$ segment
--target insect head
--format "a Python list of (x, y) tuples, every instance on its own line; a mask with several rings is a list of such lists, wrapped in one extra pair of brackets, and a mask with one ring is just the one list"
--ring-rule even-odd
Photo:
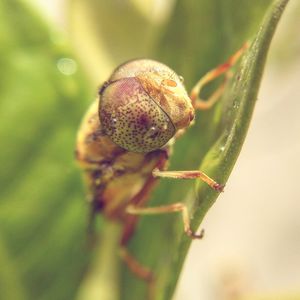
[(160, 148), (166, 144), (175, 134), (179, 129), (186, 128), (194, 118), (194, 108), (182, 82), (182, 78), (167, 66), (154, 60), (142, 59), (127, 62), (118, 67), (100, 89), (99, 117), (105, 134), (109, 136), (113, 142), (128, 151), (146, 153)]

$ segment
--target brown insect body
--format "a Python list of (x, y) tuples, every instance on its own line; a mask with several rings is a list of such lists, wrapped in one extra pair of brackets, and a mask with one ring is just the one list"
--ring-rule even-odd
[(80, 165), (84, 170), (91, 201), (94, 209), (102, 211), (107, 217), (117, 219), (124, 220), (124, 208), (128, 205), (130, 201), (143, 187), (152, 175), (152, 170), (156, 167), (164, 167), (168, 151), (168, 147), (162, 150), (158, 150), (145, 154), (128, 151), (115, 144), (108, 136), (104, 134), (98, 115), (98, 101), (95, 101), (90, 108), (85, 117), (78, 135), (77, 144), (77, 158)]
[(141, 206), (145, 204), (156, 181), (152, 174), (153, 169), (165, 170), (172, 142), (178, 130), (182, 130), (189, 125), (194, 116), (194, 109), (178, 75), (166, 66), (160, 63), (149, 60), (136, 60), (123, 65), (116, 69), (113, 74), (100, 90), (99, 97), (91, 106), (84, 118), (78, 134), (76, 152), (79, 163), (84, 170), (85, 176), (89, 189), (92, 208), (95, 212), (101, 210), (108, 218), (121, 221), (124, 225), (123, 243), (128, 240), (134, 229), (134, 225), (137, 217), (130, 215), (125, 212), (126, 207), (130, 204)]
[[(184, 201), (155, 207), (144, 207), (155, 184), (157, 177), (163, 178), (186, 179), (199, 179), (206, 183), (214, 190), (219, 193), (223, 191), (224, 185), (217, 182), (204, 173), (198, 170), (178, 171), (165, 171), (173, 142), (178, 138), (193, 121), (195, 109), (204, 110), (208, 109), (216, 103), (223, 93), (227, 79), (231, 76), (230, 69), (247, 48), (247, 42), (223, 64), (210, 71), (200, 79), (192, 89), (189, 97), (183, 85), (181, 78), (172, 70), (165, 65), (152, 60), (133, 60), (122, 65), (115, 70), (107, 82), (103, 84), (99, 91), (99, 99), (94, 102), (87, 112), (83, 120), (77, 136), (76, 157), (84, 172), (90, 194), (91, 208), (93, 216), (100, 211), (107, 217), (121, 223), (123, 227), (123, 232), (121, 240), (120, 254), (123, 260), (134, 274), (148, 283), (148, 299), (154, 300), (155, 291), (155, 275), (151, 270), (139, 263), (128, 250), (126, 245), (134, 231), (138, 215), (148, 215), (181, 212), (183, 224), (185, 234), (193, 239), (199, 239), (203, 237), (202, 231), (198, 235), (191, 227), (188, 209)], [(225, 79), (207, 100), (201, 99), (200, 94), (201, 90), (205, 85), (223, 74)]]

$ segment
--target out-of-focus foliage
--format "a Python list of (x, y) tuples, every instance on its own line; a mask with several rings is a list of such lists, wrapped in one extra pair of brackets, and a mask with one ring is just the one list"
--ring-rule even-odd
[(86, 222), (86, 206), (79, 172), (74, 165), (74, 143), (76, 132), (82, 113), (90, 97), (86, 90), (82, 77), (75, 74), (65, 75), (66, 64), (71, 63), (71, 68), (77, 68), (73, 60), (60, 60), (71, 56), (56, 34), (50, 33), (40, 18), (21, 1), (5, 0), (0, 2), (0, 66), (1, 70), (0, 85), (0, 139), (1, 143), (0, 160), (0, 289), (0, 299), (6, 300), (47, 299), (73, 299), (89, 258), (89, 252), (86, 246), (85, 226)]
[[(0, 137), (1, 142), (0, 167), (0, 299), (10, 300), (43, 299), (74, 299), (84, 276), (90, 278), (91, 272), (83, 273), (89, 266), (91, 250), (87, 248), (85, 228), (87, 213), (79, 171), (75, 167), (73, 153), (76, 131), (93, 92), (88, 93), (84, 81), (58, 35), (49, 32), (45, 25), (21, 0), (5, 0), (0, 3), (0, 64), (1, 68), (0, 89), (1, 100)], [(94, 85), (100, 84), (114, 67), (125, 60), (145, 56), (159, 60), (171, 66), (184, 77), (188, 90), (208, 70), (220, 63), (258, 32), (263, 16), (272, 1), (222, 0), (176, 1), (169, 20), (167, 10), (164, 18), (157, 22), (145, 15), (133, 1), (70, 0), (70, 26), (74, 43)], [(219, 179), (226, 180), (237, 156), (241, 144), (237, 145), (235, 139), (241, 137), (239, 143), (243, 140), (255, 101), (264, 61), (277, 19), (270, 23), (266, 20), (259, 37), (249, 53), (240, 74), (240, 82), (235, 78), (228, 89), (227, 97), (211, 111), (197, 114), (196, 124), (177, 144), (171, 162), (171, 169), (195, 169), (208, 153), (204, 167)], [(143, 217), (129, 248), (139, 260), (159, 274), (157, 284), (157, 299), (171, 299), (190, 241), (183, 236), (180, 216)], [(151, 205), (181, 201), (192, 188), (193, 182), (176, 182), (167, 180), (162, 182), (152, 198)], [(125, 268), (121, 271), (122, 299), (145, 299), (146, 286)], [(191, 195), (188, 202), (196, 211), (194, 225), (198, 225), (217, 194), (202, 186), (198, 192), (199, 200)], [(223, 145), (229, 151), (234, 145), (229, 161), (215, 151)], [(104, 289), (105, 278), (100, 276), (101, 283), (97, 284), (98, 276), (93, 267), (97, 289)], [(224, 127), (228, 134), (216, 148), (212, 148), (221, 135)], [(88, 294), (83, 291), (91, 286), (85, 283), (80, 291), (81, 295)], [(110, 247), (102, 247), (94, 250), (112, 252)], [(112, 236), (108, 233), (102, 242), (109, 242)], [(108, 269), (116, 265), (107, 259)], [(205, 209), (201, 208), (202, 203), (206, 203)], [(240, 127), (242, 131), (231, 131)], [(276, 1), (283, 5), (286, 1)]]

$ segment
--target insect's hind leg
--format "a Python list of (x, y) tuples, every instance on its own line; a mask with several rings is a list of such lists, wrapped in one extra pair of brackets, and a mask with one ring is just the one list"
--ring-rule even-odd
[[(130, 271), (137, 277), (144, 281), (147, 285), (148, 291), (148, 300), (154, 300), (155, 278), (154, 274), (151, 269), (141, 264), (128, 250), (127, 245), (134, 232), (136, 225), (138, 221), (138, 217), (134, 215), (127, 215), (127, 217), (123, 228), (123, 232), (122, 237), (120, 241), (120, 256), (123, 261), (127, 266)], [(129, 202), (133, 205), (139, 205), (139, 207), (143, 206), (147, 200), (150, 192), (154, 186), (157, 180), (154, 177), (150, 176), (143, 187), (138, 194), (133, 197)]]
[(137, 216), (132, 215), (128, 220), (127, 218), (127, 223), (124, 228), (122, 238), (120, 242), (120, 257), (126, 265), (129, 270), (138, 278), (142, 280), (147, 284), (148, 294), (147, 300), (153, 300), (154, 298), (155, 282), (155, 278), (154, 274), (151, 269), (141, 264), (129, 251), (127, 247), (127, 244), (131, 236), (132, 231), (135, 227), (136, 223), (138, 220)]
[(134, 275), (143, 280), (147, 283), (148, 293), (148, 300), (153, 300), (154, 298), (155, 280), (153, 272), (148, 268), (139, 263), (135, 257), (129, 252), (127, 247), (123, 245), (123, 246), (120, 247), (120, 256), (121, 258), (125, 263), (129, 269)]
[[(190, 97), (192, 101), (192, 104), (195, 109), (206, 110), (212, 107), (219, 99), (223, 93), (227, 79), (231, 76), (230, 72), (230, 68), (237, 62), (240, 57), (248, 47), (248, 43), (245, 43), (242, 47), (225, 62), (209, 72), (201, 78), (193, 88), (190, 94)], [(200, 94), (201, 91), (204, 86), (218, 77), (222, 75), (222, 74), (226, 74), (224, 80), (221, 84), (213, 93), (207, 100), (201, 99)]]
[[(184, 226), (184, 231), (190, 238), (195, 239), (201, 239), (204, 235), (204, 229), (198, 234), (194, 233), (190, 226), (190, 220), (187, 207), (184, 203), (176, 203), (168, 205), (155, 207), (147, 207), (147, 208), (130, 205), (126, 209), (126, 213), (134, 215), (152, 215), (170, 213), (177, 212), (181, 212)], [(154, 300), (155, 282), (155, 278), (153, 273), (151, 270), (140, 263), (137, 260), (134, 256), (130, 254), (126, 246), (122, 244), (120, 251), (120, 255), (122, 259), (126, 264), (132, 273), (136, 275), (139, 278), (147, 282), (148, 286), (148, 300)]]
[[(193, 239), (201, 239), (204, 234), (203, 229), (198, 235), (191, 230), (188, 212), (186, 205), (182, 203), (175, 203), (173, 204), (164, 206), (145, 208), (132, 205), (129, 205), (126, 210), (127, 214), (138, 215), (149, 215), (169, 213), (176, 212), (181, 212), (183, 220), (185, 233)], [(143, 280), (147, 283), (148, 293), (148, 300), (153, 300), (155, 291), (155, 278), (154, 274), (151, 269), (143, 265), (130, 253), (125, 245), (121, 245), (120, 250), (120, 256), (129, 269), (134, 275)]]

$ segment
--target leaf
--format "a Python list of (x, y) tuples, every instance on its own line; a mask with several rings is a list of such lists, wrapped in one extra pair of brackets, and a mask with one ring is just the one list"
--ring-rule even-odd
[[(178, 2), (176, 9), (164, 39), (167, 43), (163, 50), (157, 53), (157, 57), (162, 56), (177, 70), (181, 70), (184, 77), (189, 79), (189, 85), (197, 80), (204, 65), (200, 60), (205, 57), (205, 62), (215, 61), (210, 68), (225, 60), (212, 54), (220, 49), (224, 50), (227, 56), (232, 53), (256, 32), (252, 45), (243, 59), (241, 67), (237, 72), (221, 102), (209, 113), (197, 115), (203, 119), (188, 132), (186, 136), (179, 141), (175, 148), (175, 154), (171, 161), (171, 169), (195, 169), (195, 163), (202, 161), (200, 169), (204, 171), (219, 182), (225, 183), (232, 169), (240, 151), (245, 138), (255, 103), (268, 49), (277, 24), (288, 0), (280, 0), (271, 4), (259, 28), (260, 17), (267, 7), (265, 2), (231, 2), (232, 6), (223, 5), (221, 1), (209, 2), (199, 1), (197, 5), (193, 2)], [(155, 271), (157, 278), (156, 299), (171, 299), (186, 255), (191, 242), (183, 233), (181, 216), (170, 216), (145, 217), (141, 219), (138, 229), (130, 245), (130, 250), (142, 264), (148, 266)], [(208, 210), (219, 195), (201, 183), (197, 181), (196, 195), (188, 197), (187, 203), (192, 212), (192, 224), (194, 228), (198, 227)], [(189, 182), (179, 182), (169, 181), (161, 184), (149, 205), (154, 206), (182, 200), (191, 186)], [(144, 299), (146, 291), (145, 285), (131, 275), (128, 271), (124, 268), (123, 285), (123, 299)], [(200, 39), (196, 39), (197, 30), (202, 28), (211, 29), (207, 34), (199, 32)], [(218, 36), (214, 38), (214, 30)], [(189, 22), (187, 16), (193, 20)], [(202, 56), (205, 52), (207, 56)]]
[(86, 70), (95, 85), (99, 85), (102, 81), (106, 80), (113, 68), (127, 60), (137, 57), (145, 57), (149, 56), (157, 38), (159, 25), (157, 25), (144, 15), (136, 4), (129, 0), (124, 1), (114, 0), (110, 1), (100, 0), (69, 0), (70, 14), (71, 36), (77, 47), (79, 56), (86, 66)]
[[(25, 1), (15, 0), (5, 0), (0, 2), (0, 64), (1, 68), (0, 89), (1, 98), (0, 107), (0, 138), (1, 142), (0, 163), (0, 266), (0, 299), (12, 300), (41, 299), (73, 299), (90, 258), (86, 243), (85, 225), (86, 221), (86, 208), (80, 176), (73, 159), (75, 135), (82, 113), (90, 96), (86, 91), (83, 79), (78, 73), (69, 74), (61, 72), (59, 68), (64, 68), (64, 63), (71, 63), (71, 68), (76, 68), (76, 64), (59, 35), (48, 31), (47, 27)], [(62, 58), (69, 59), (63, 62)]]

